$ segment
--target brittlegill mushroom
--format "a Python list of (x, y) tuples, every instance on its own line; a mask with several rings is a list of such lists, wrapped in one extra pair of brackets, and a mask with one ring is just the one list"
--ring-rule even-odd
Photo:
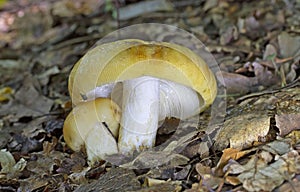
[(89, 163), (93, 164), (97, 161), (103, 159), (104, 155), (105, 154), (109, 155), (110, 154), (118, 153), (117, 144), (115, 138), (117, 138), (118, 134), (120, 115), (120, 109), (118, 105), (113, 102), (109, 99), (105, 98), (98, 98), (94, 100), (82, 103), (80, 103), (75, 107), (73, 109), (67, 117), (64, 123), (63, 131), (64, 139), (70, 148), (75, 151), (79, 151), (83, 148), (85, 148), (88, 158)]
[[(73, 110), (90, 105), (90, 102), (97, 101), (97, 98), (108, 98), (111, 104), (99, 105), (98, 115), (106, 107), (114, 108), (114, 114), (119, 114), (118, 104), (122, 110), (120, 120), (117, 116), (110, 124), (105, 122), (104, 118), (95, 118), (97, 107), (92, 110), (86, 112), (93, 116), (86, 118), (80, 117), (80, 112), (67, 118), (67, 120), (73, 118), (70, 128), (64, 127), (64, 137), (68, 137), (70, 131), (80, 132), (81, 138), (66, 139), (66, 142), (72, 149), (77, 150), (79, 145), (77, 139), (82, 143), (88, 144), (85, 139), (89, 140), (89, 144), (99, 145), (97, 155), (103, 151), (101, 158), (108, 154), (119, 152), (123, 154), (129, 154), (135, 151), (141, 151), (153, 147), (155, 143), (157, 129), (160, 121), (162, 121), (167, 117), (175, 117), (181, 119), (185, 119), (201, 112), (213, 103), (217, 93), (217, 89), (215, 77), (204, 60), (188, 48), (175, 44), (164, 42), (150, 42), (134, 39), (126, 39), (100, 45), (87, 52), (77, 63), (74, 67), (70, 75), (69, 82), (69, 90), (72, 101), (75, 106)], [(121, 124), (116, 134), (110, 134), (110, 140), (115, 138), (112, 151), (105, 150), (100, 148), (112, 147), (98, 141), (97, 135), (102, 134), (99, 130), (110, 132), (116, 128), (110, 126), (115, 126), (117, 122)], [(98, 132), (88, 135), (87, 133), (92, 131)], [(102, 127), (103, 121), (106, 126)], [(94, 142), (90, 141), (93, 136)], [(88, 116), (86, 113), (82, 116)], [(103, 135), (102, 139), (106, 140)]]

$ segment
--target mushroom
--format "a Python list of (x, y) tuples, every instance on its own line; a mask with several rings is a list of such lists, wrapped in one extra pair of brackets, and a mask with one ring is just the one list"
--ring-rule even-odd
[[(216, 82), (213, 74), (206, 63), (197, 55), (189, 49), (179, 45), (165, 42), (150, 42), (134, 39), (128, 39), (100, 45), (86, 53), (74, 67), (70, 75), (69, 82), (69, 90), (72, 101), (76, 107), (73, 110), (94, 100), (99, 97), (111, 99), (111, 103), (116, 102), (122, 109), (118, 139), (117, 151), (125, 154), (150, 148), (154, 146), (158, 124), (167, 117), (173, 117), (184, 119), (193, 116), (207, 108), (214, 101), (217, 91)], [(76, 125), (72, 124), (68, 130), (84, 129), (85, 123), (81, 122)], [(78, 146), (72, 140), (65, 140), (69, 146)], [(91, 128), (87, 131), (96, 131), (102, 125), (98, 123), (95, 129)], [(83, 133), (83, 140), (87, 139), (86, 133)], [(78, 113), (78, 121), (82, 121)], [(89, 114), (96, 113), (93, 110)], [(110, 124), (107, 129), (111, 129)], [(66, 131), (64, 127), (64, 137)], [(88, 124), (92, 126), (96, 124)]]
[(119, 106), (109, 99), (105, 98), (98, 98), (94, 100), (78, 104), (70, 113), (67, 117), (64, 123), (63, 131), (64, 139), (70, 148), (75, 151), (79, 151), (85, 147), (89, 162), (92, 164), (98, 160), (103, 159), (104, 155), (108, 155), (118, 153), (116, 139), (118, 135), (119, 127), (120, 114), (120, 110)]

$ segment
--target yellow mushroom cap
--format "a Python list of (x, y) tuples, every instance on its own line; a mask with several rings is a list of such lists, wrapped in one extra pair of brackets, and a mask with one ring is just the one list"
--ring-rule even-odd
[(189, 49), (179, 45), (165, 42), (150, 42), (134, 39), (128, 39), (100, 45), (91, 50), (81, 59), (75, 65), (70, 75), (69, 82), (69, 90), (73, 103), (76, 105), (84, 100), (82, 96), (98, 87), (111, 83), (127, 80), (144, 76), (150, 76), (175, 82), (190, 87), (199, 93), (204, 102), (204, 107), (200, 110), (204, 109), (212, 103), (216, 96), (217, 92), (216, 80), (205, 61)]
[[(88, 136), (90, 132), (92, 132), (97, 124), (101, 124), (110, 129), (102, 134), (112, 133), (107, 137), (118, 137), (119, 123), (121, 111), (118, 105), (111, 100), (106, 98), (98, 98), (95, 100), (81, 103), (76, 106), (69, 114), (66, 119), (64, 123), (63, 131), (64, 139), (68, 146), (74, 151), (78, 151), (84, 146)], [(103, 135), (103, 139), (105, 139), (107, 135)], [(97, 140), (96, 139), (94, 145), (97, 145)]]

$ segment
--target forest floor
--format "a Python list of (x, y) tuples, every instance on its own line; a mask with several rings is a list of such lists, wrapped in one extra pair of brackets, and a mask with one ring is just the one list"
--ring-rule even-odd
[[(247, 1), (241, 0), (164, 0), (160, 1), (120, 0), (52, 0), (48, 1), (36, 0), (0, 0), (0, 168), (0, 191), (137, 191), (144, 192), (183, 191), (187, 192), (210, 191), (300, 191), (300, 39), (300, 0)], [(72, 105), (68, 90), (68, 78), (74, 64), (89, 50), (99, 44), (99, 40), (114, 31), (129, 26), (144, 23), (157, 23), (170, 25), (184, 30), (192, 34), (202, 42), (215, 59), (218, 67), (215, 75), (220, 88), (216, 101), (209, 110), (192, 119), (184, 121), (179, 126), (177, 119), (169, 119), (162, 127), (157, 135), (157, 141), (162, 141), (176, 133), (174, 128), (191, 131), (178, 138), (175, 146), (167, 145), (173, 149), (169, 154), (144, 153), (124, 166), (117, 166), (111, 161), (101, 161), (92, 167), (88, 165), (86, 151), (74, 152), (65, 143), (62, 132), (64, 120), (71, 110)], [(164, 41), (171, 39), (174, 34), (163, 30), (155, 38)], [(150, 34), (157, 29), (143, 28), (141, 34), (137, 32), (137, 38)], [(175, 37), (184, 42), (190, 43), (183, 37)], [(156, 164), (149, 163), (148, 159), (155, 159)], [(141, 166), (150, 164), (150, 168)]]

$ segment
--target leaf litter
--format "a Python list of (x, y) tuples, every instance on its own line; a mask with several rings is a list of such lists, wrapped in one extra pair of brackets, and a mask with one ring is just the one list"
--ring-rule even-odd
[[(300, 60), (299, 25), (299, 4), (298, 0), (273, 2), (263, 1), (256, 2), (224, 1), (135, 1), (94, 1), (68, 0), (56, 2), (34, 1), (17, 1), (6, 1), (0, 8), (0, 127), (1, 169), (0, 190), (58, 191), (84, 191), (96, 188), (110, 191), (226, 191), (260, 191), (264, 190), (295, 191), (299, 190), (299, 133), (298, 116), (300, 112), (299, 83)], [(161, 166), (145, 170), (116, 168), (109, 163), (100, 161), (98, 167), (88, 167), (85, 154), (73, 153), (65, 144), (62, 137), (62, 123), (66, 115), (71, 110), (67, 88), (67, 77), (73, 65), (98, 39), (117, 28), (143, 22), (160, 22), (164, 20), (168, 24), (175, 25), (191, 32), (203, 42), (216, 58), (222, 70), (216, 77), (223, 75), (222, 85), (226, 87), (228, 92), (228, 106), (226, 119), (217, 138), (212, 138), (215, 142), (213, 148), (208, 147), (203, 138), (205, 131), (201, 125), (189, 124), (183, 128), (194, 127), (194, 132), (181, 139), (162, 145), (162, 149), (175, 152), (165, 155), (146, 152), (129, 161), (127, 165), (139, 167), (138, 163), (149, 164), (147, 158), (155, 158)], [(158, 135), (158, 140), (163, 142), (163, 135), (176, 135), (174, 128), (168, 128), (168, 124)], [(156, 8), (146, 12), (148, 2), (154, 3)], [(160, 40), (171, 38), (172, 34), (161, 33)], [(134, 15), (129, 15), (128, 9), (133, 7)], [(236, 95), (242, 96), (237, 100)]]

